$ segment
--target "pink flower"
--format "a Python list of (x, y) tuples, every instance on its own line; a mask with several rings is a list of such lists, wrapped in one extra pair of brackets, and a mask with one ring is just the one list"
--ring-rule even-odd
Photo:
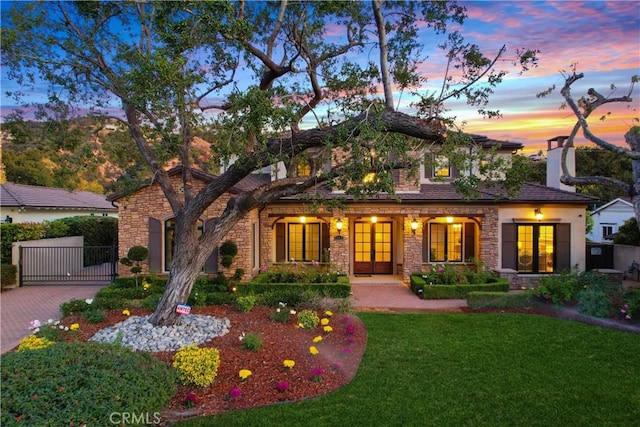
[(279, 381), (276, 386), (276, 388), (279, 392), (283, 392), (287, 391), (289, 387), (289, 383), (286, 381)]
[(319, 264), (317, 261), (313, 260), (312, 261), (312, 265), (314, 266), (318, 266)]
[(241, 397), (242, 393), (240, 389), (236, 387), (233, 387), (229, 392), (230, 397), (235, 399)]
[(345, 334), (351, 335), (355, 334), (355, 328), (353, 324), (349, 323), (346, 327), (345, 332), (347, 333)]

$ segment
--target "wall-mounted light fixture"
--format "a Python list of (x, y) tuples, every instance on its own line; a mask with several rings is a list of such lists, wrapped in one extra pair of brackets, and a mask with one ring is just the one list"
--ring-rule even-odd
[(540, 208), (535, 208), (534, 211), (535, 218), (539, 221), (540, 221), (543, 219), (544, 215)]
[(343, 228), (343, 223), (341, 219), (338, 219), (336, 223), (336, 228), (338, 232), (338, 235), (341, 235), (341, 232)]
[(306, 217), (304, 216), (300, 216), (299, 220), (301, 223), (305, 223), (306, 221)]
[(376, 216), (372, 216), (371, 219), (371, 223), (375, 224), (376, 223), (377, 223), (378, 218)]
[(451, 216), (447, 216), (446, 218), (446, 222), (450, 224), (453, 223), (454, 218)]
[(418, 230), (419, 223), (415, 217), (411, 220), (410, 226), (411, 225), (412, 234), (415, 235), (416, 233), (417, 228)]

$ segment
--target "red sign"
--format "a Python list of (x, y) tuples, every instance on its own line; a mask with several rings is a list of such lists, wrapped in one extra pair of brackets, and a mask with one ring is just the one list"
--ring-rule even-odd
[(190, 314), (191, 307), (185, 304), (178, 304), (176, 310), (177, 313), (186, 315)]

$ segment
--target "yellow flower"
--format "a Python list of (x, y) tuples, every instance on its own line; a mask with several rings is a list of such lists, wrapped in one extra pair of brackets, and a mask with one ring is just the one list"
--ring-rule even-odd
[(322, 336), (315, 336), (317, 337), (313, 338), (313, 342), (316, 343), (317, 343), (323, 340)]
[(81, 326), (77, 323), (74, 323), (70, 325), (69, 329), (72, 331), (78, 330), (80, 327)]
[(130, 316), (131, 313), (130, 312), (128, 309), (126, 309), (122, 311), (122, 314), (126, 316)]
[(331, 326), (324, 326), (324, 332), (329, 333), (331, 333), (333, 330)]
[(295, 361), (286, 359), (288, 360), (286, 360), (283, 361), (283, 364), (285, 368), (292, 369), (295, 365)]
[(318, 350), (315, 346), (311, 346), (309, 349), (309, 350), (312, 355), (316, 355), (320, 353), (319, 352)]
[(329, 319), (327, 318), (322, 318), (320, 323), (324, 326), (329, 324)]
[(327, 310), (326, 312), (325, 310), (325, 315), (328, 317), (330, 317), (334, 314), (331, 311)]
[(246, 380), (252, 373), (250, 370), (246, 369), (242, 369), (239, 371), (239, 375), (241, 379), (242, 380)]

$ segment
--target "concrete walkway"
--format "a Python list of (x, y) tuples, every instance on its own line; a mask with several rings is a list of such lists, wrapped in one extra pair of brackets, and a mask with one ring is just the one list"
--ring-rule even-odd
[(76, 299), (92, 298), (103, 285), (80, 285), (66, 286), (51, 285), (47, 286), (25, 286), (0, 293), (0, 353), (3, 354), (18, 345), (19, 341), (30, 334), (29, 326), (31, 321), (38, 320), (43, 323), (50, 319), (58, 320), (62, 317), (59, 308), (61, 303)]

